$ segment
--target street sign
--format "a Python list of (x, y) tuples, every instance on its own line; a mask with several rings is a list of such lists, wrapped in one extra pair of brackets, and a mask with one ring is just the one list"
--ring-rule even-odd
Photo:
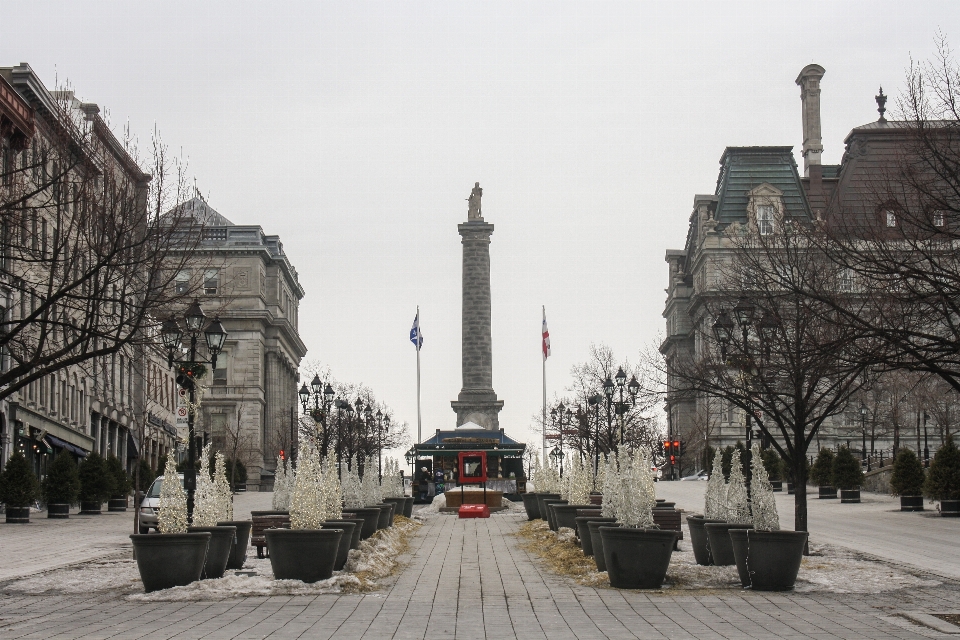
[(176, 424), (178, 428), (182, 426), (187, 429), (188, 425), (188, 399), (187, 390), (178, 387), (178, 394), (177, 413)]

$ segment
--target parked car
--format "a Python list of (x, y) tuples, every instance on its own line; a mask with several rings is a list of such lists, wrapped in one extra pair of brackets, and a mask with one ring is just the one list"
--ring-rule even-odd
[(652, 466), (651, 471), (655, 482), (662, 479), (662, 470), (656, 466)]
[(681, 481), (705, 481), (709, 480), (709, 474), (705, 471), (699, 471), (697, 473), (680, 478)]
[[(158, 530), (158, 523), (159, 501), (163, 476), (159, 476), (154, 481), (146, 493), (140, 505), (139, 522), (139, 533), (144, 534), (149, 533), (150, 529)], [(184, 474), (178, 474), (182, 487), (184, 483)]]

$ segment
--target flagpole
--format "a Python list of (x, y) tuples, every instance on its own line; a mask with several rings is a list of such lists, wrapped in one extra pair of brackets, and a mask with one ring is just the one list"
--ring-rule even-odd
[(417, 443), (422, 442), (421, 403), (421, 384), (420, 361), (420, 349), (421, 343), (419, 329), (419, 305), (417, 308), (418, 332), (416, 349), (417, 357), (417, 400), (418, 422), (418, 434)]
[[(546, 426), (546, 384), (545, 365), (547, 358), (547, 356), (542, 344), (542, 367), (543, 373), (542, 378), (543, 382), (542, 409), (542, 438), (543, 460), (546, 465), (548, 460), (547, 455), (547, 451), (546, 434), (545, 430)], [(543, 307), (543, 316), (545, 321), (545, 304)]]

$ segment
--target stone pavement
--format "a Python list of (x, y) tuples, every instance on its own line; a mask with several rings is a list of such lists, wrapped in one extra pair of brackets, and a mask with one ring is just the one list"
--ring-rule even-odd
[(429, 638), (492, 639), (521, 638), (563, 639), (570, 638), (836, 638), (865, 639), (946, 637), (894, 615), (899, 612), (956, 610), (960, 589), (956, 583), (881, 594), (767, 594), (738, 591), (677, 593), (631, 592), (581, 586), (550, 572), (535, 558), (520, 548), (514, 534), (525, 518), (508, 511), (488, 519), (462, 520), (446, 515), (432, 516), (413, 540), (410, 554), (402, 559), (406, 566), (393, 583), (378, 594), (253, 597), (216, 601), (137, 603), (112, 593), (26, 595), (0, 583), (0, 636), (5, 640), (40, 638), (244, 639), (249, 638)]

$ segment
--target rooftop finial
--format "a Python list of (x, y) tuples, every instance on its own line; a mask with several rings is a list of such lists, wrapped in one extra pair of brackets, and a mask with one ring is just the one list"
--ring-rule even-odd
[(880, 115), (878, 122), (882, 123), (886, 123), (887, 121), (884, 116), (885, 110), (885, 104), (887, 100), (887, 96), (883, 95), (882, 86), (881, 85), (879, 93), (875, 98), (878, 105), (878, 111)]

